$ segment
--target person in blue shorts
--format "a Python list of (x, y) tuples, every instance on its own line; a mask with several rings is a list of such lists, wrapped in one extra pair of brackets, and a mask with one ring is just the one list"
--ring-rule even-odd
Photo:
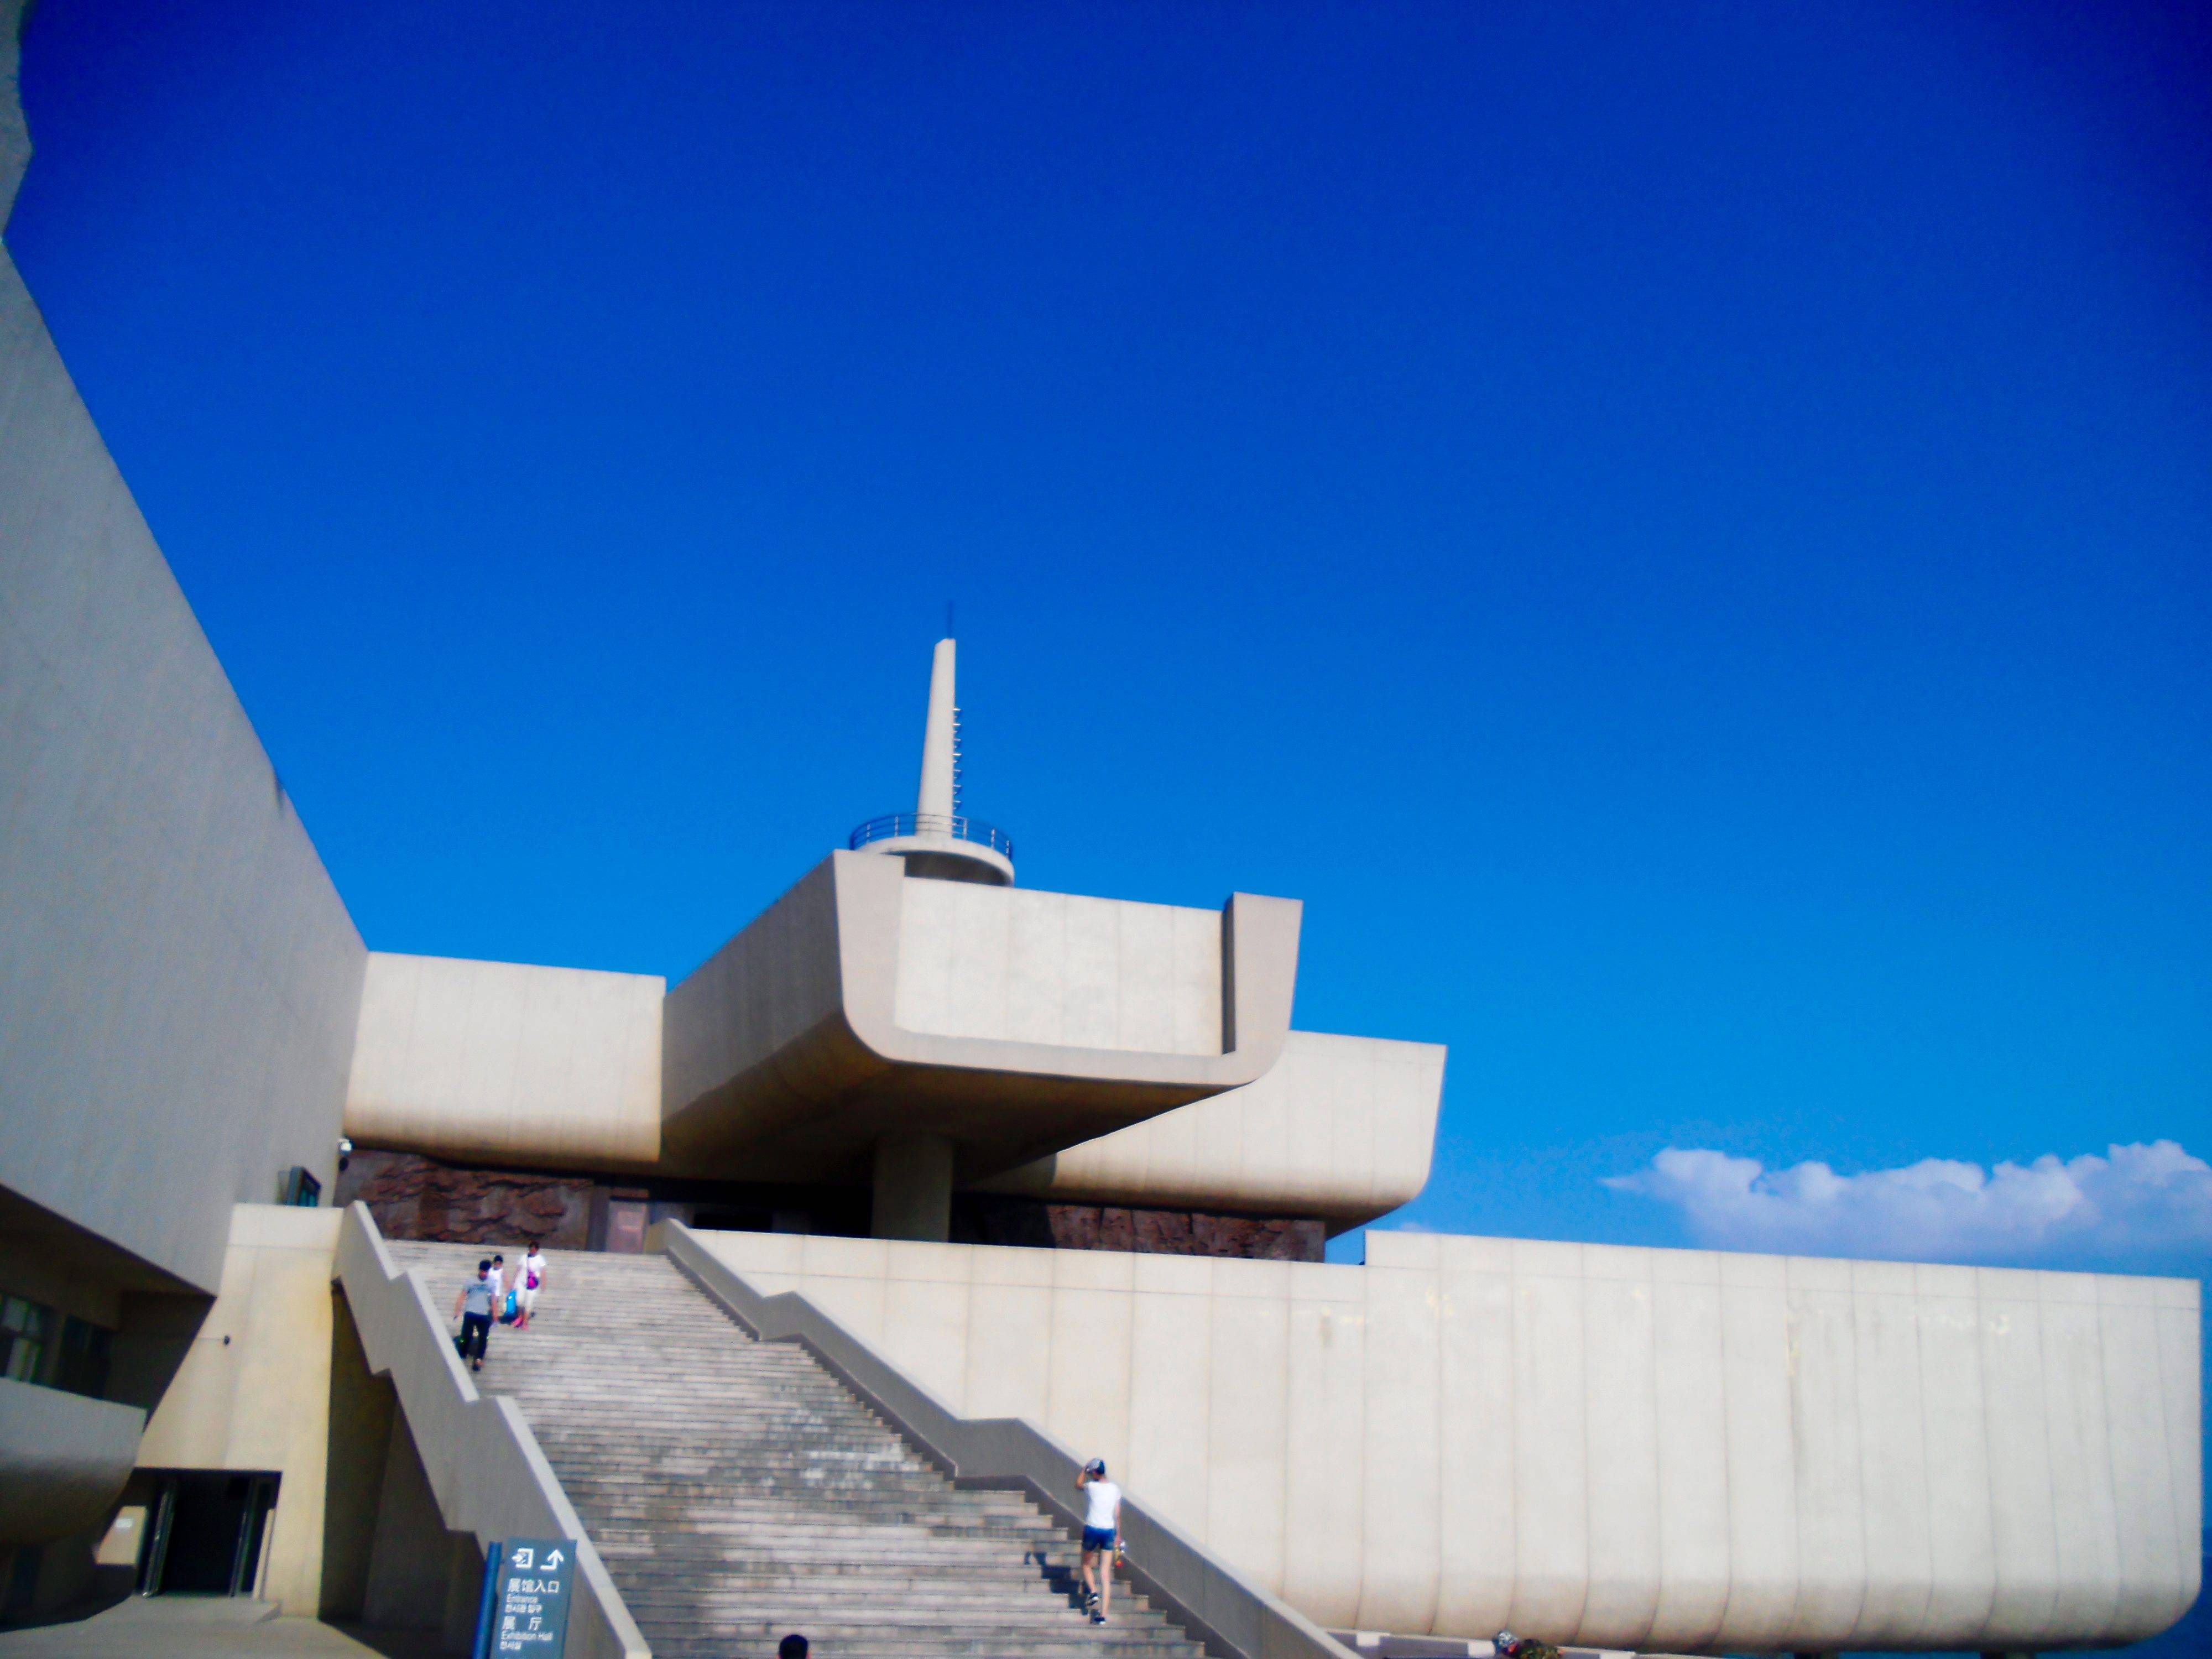
[(1103, 1460), (1092, 1459), (1079, 1475), (1078, 1486), (1085, 1500), (1086, 1510), (1082, 1538), (1081, 1578), (1091, 1623), (1105, 1623), (1109, 1607), (1114, 1561), (1120, 1551), (1119, 1516), (1122, 1493), (1119, 1486), (1109, 1480)]

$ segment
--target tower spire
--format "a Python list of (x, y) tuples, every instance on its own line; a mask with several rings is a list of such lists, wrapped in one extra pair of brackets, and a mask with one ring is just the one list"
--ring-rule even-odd
[(915, 811), (875, 817), (856, 829), (848, 839), (849, 848), (901, 856), (910, 876), (1008, 885), (1013, 884), (1012, 842), (1004, 831), (966, 816), (962, 784), (960, 716), (956, 691), (957, 646), (949, 629), (934, 647), (921, 767)]
[(924, 818), (950, 819), (957, 815), (959, 804), (957, 710), (956, 696), (956, 641), (949, 636), (940, 640), (934, 648), (916, 811)]

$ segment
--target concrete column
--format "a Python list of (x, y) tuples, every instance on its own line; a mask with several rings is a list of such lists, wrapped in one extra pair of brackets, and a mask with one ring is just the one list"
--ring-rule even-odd
[(875, 1237), (939, 1242), (948, 1241), (953, 1169), (953, 1146), (948, 1137), (933, 1134), (888, 1135), (878, 1143), (875, 1158), (871, 1234)]

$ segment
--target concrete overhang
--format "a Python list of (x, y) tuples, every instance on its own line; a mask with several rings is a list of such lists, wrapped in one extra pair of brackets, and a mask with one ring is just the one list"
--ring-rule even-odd
[[(1259, 1079), (1280, 1055), (1289, 1030), (1302, 908), (1297, 901), (1235, 894), (1218, 914), (911, 877), (895, 857), (836, 851), (668, 995), (664, 1007), (662, 1167), (672, 1173), (778, 1181), (857, 1179), (874, 1145), (887, 1135), (943, 1134), (957, 1145), (958, 1181), (975, 1180)], [(1036, 1040), (1047, 1031), (1081, 1034), (1085, 1042)]]
[(132, 1468), (148, 1413), (137, 1407), (97, 1400), (15, 1380), (0, 1377), (0, 1544), (38, 1546), (96, 1526), (121, 1492)]

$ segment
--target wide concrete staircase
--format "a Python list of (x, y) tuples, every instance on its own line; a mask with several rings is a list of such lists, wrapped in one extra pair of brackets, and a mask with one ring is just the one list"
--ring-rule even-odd
[[(1194, 1659), (1203, 1650), (1121, 1584), (1107, 1626), (1092, 1626), (1076, 1603), (1076, 1541), (1023, 1496), (957, 1488), (799, 1346), (756, 1341), (665, 1257), (566, 1253), (550, 1258), (547, 1288), (528, 1330), (495, 1328), (479, 1389), (514, 1396), (659, 1659), (769, 1659), (783, 1633), (803, 1632), (822, 1659), (1076, 1658)], [(443, 1312), (485, 1251), (479, 1247), (389, 1242), (399, 1266), (426, 1270), (433, 1301)]]

